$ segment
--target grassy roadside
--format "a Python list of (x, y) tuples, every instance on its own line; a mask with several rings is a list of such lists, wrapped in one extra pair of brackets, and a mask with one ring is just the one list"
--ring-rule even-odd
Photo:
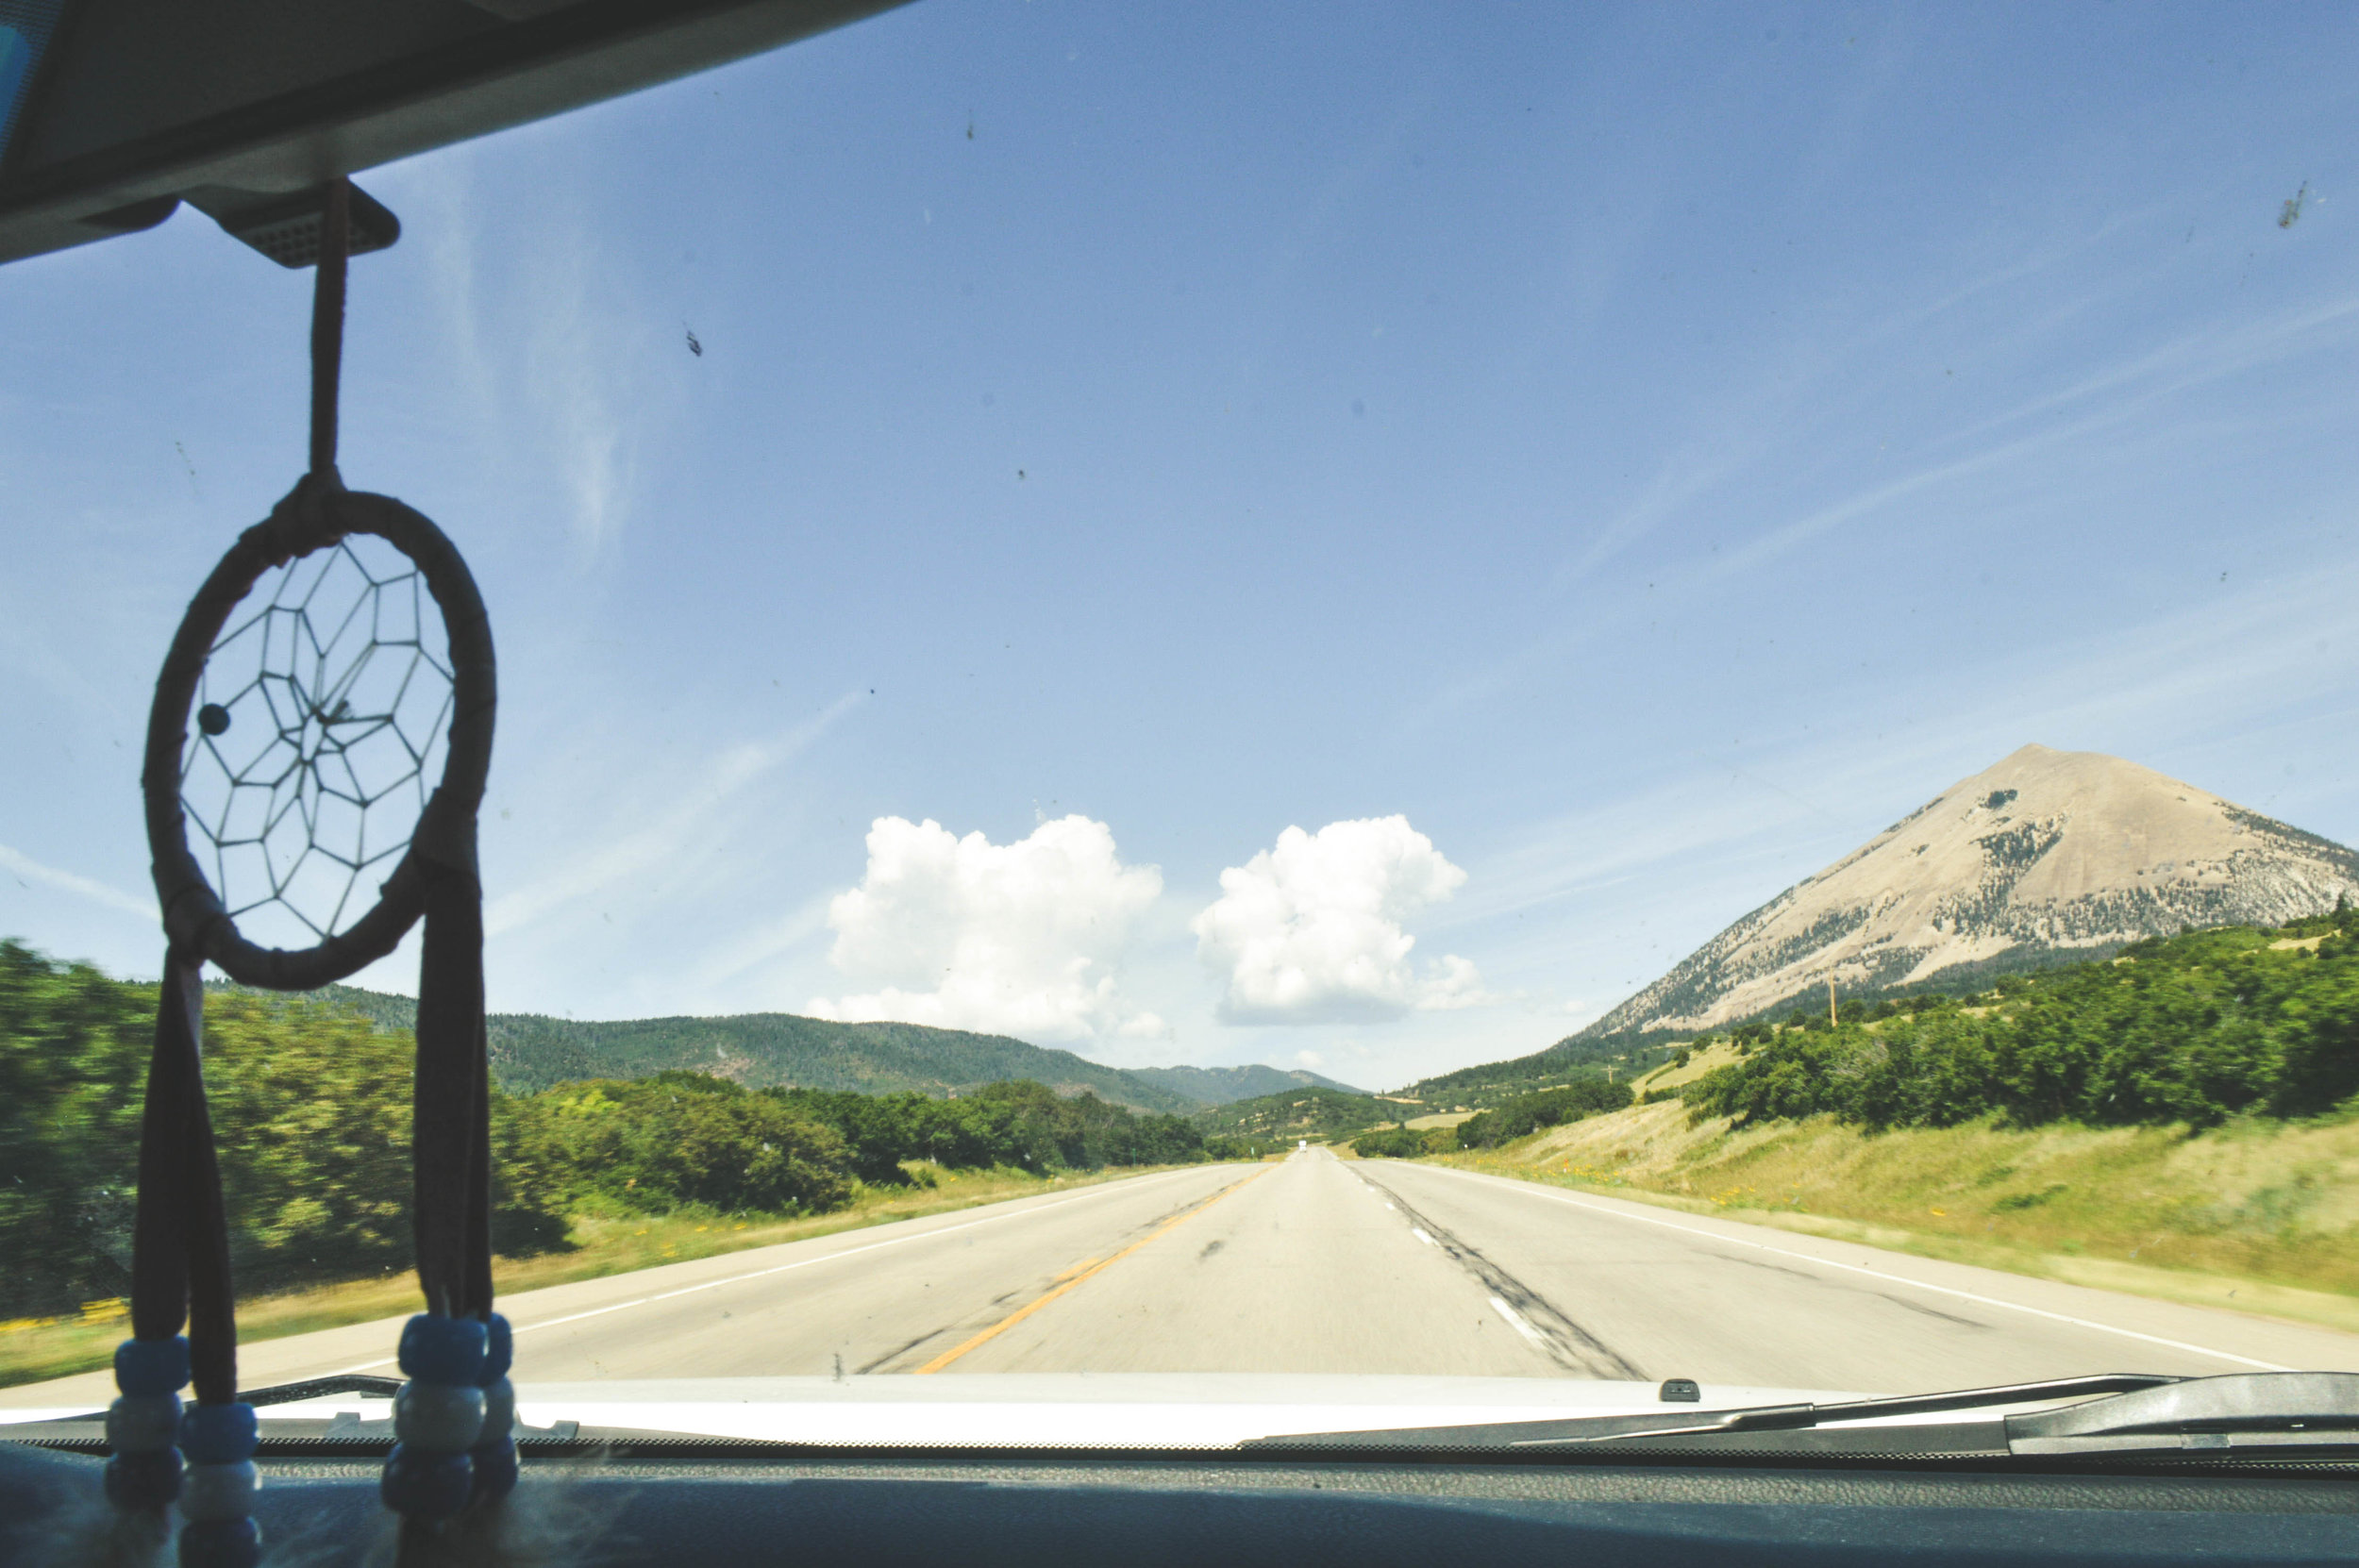
[(1442, 1157), (1441, 1163), (2078, 1284), (2359, 1332), (2359, 1122), (2238, 1122), (2199, 1133), (2183, 1127), (2008, 1129), (1990, 1123), (1868, 1134), (1824, 1117), (1736, 1129), (1719, 1118), (1690, 1127), (1680, 1103), (1648, 1105), (1557, 1127), (1497, 1149)]
[[(667, 1216), (582, 1215), (573, 1220), (565, 1251), (494, 1261), (496, 1290), (507, 1294), (795, 1241), (1176, 1168), (1148, 1166), (1043, 1177), (1017, 1170), (959, 1171), (929, 1167), (932, 1187), (864, 1189), (849, 1207), (827, 1214), (787, 1218), (685, 1213)], [(419, 1309), (414, 1277), (406, 1273), (244, 1299), (237, 1313), (240, 1341), (251, 1343), (393, 1316)], [(123, 1303), (94, 1303), (78, 1318), (0, 1325), (0, 1388), (106, 1367), (128, 1328)]]

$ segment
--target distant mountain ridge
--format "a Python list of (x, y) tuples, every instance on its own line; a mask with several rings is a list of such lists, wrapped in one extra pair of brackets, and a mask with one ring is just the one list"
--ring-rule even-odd
[(1127, 1069), (1128, 1075), (1193, 1097), (1201, 1106), (1221, 1106), (1243, 1100), (1287, 1093), (1297, 1088), (1322, 1088), (1363, 1096), (1366, 1092), (1302, 1069), (1283, 1070), (1261, 1064), (1221, 1067), (1182, 1066)]
[[(899, 1023), (838, 1023), (779, 1012), (711, 1018), (680, 1017), (590, 1023), (534, 1014), (491, 1014), (487, 1019), (488, 1048), (494, 1079), (509, 1093), (528, 1093), (570, 1079), (643, 1076), (674, 1068), (705, 1072), (758, 1088), (776, 1084), (875, 1093), (911, 1091), (938, 1095), (966, 1092), (995, 1081), (1030, 1078), (1067, 1095), (1085, 1092), (1141, 1111), (1189, 1115), (1216, 1105), (1306, 1086), (1361, 1093), (1309, 1073), (1263, 1066), (1119, 1069), (1007, 1037)], [(381, 1030), (413, 1029), (416, 1003), (409, 997), (333, 984), (305, 995), (367, 1017)]]
[(1283, 1092), (1207, 1108), (1196, 1113), (1194, 1123), (1209, 1135), (1252, 1138), (1305, 1138), (1363, 1129), (1395, 1118), (1397, 1110), (1367, 1094), (1322, 1086), (1295, 1086)]
[(1653, 983), (1570, 1038), (1575, 1041), (1715, 1026), (1827, 993), (1859, 996), (2090, 957), (2142, 938), (2226, 924), (2271, 926), (2330, 910), (2338, 898), (2359, 896), (2359, 854), (2122, 759), (2027, 745), (1981, 774), (1961, 781), (1851, 853), (1735, 922)]

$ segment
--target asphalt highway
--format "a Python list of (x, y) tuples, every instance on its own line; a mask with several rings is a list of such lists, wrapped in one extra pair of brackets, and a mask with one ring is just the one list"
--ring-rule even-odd
[[(2359, 1370), (2359, 1336), (2007, 1275), (1641, 1204), (1429, 1166), (1346, 1159), (1315, 1148), (1269, 1164), (1195, 1167), (510, 1296), (501, 1305), (517, 1327), (518, 1382), (754, 1376), (1122, 1372), (1345, 1373), (1660, 1379), (1876, 1393), (1917, 1392), (2117, 1370), (2202, 1375), (2287, 1367)], [(397, 1321), (295, 1336), (243, 1347), (242, 1380), (249, 1387), (337, 1372), (388, 1372)], [(108, 1397), (108, 1375), (0, 1390), (0, 1405), (54, 1407)]]

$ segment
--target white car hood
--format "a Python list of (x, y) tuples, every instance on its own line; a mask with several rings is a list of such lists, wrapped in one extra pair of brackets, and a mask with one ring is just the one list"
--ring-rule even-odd
[[(1851, 1393), (1705, 1384), (1698, 1403), (1665, 1403), (1653, 1383), (1541, 1378), (1224, 1374), (1006, 1375), (756, 1377), (518, 1384), (518, 1415), (523, 1426), (546, 1429), (570, 1422), (585, 1427), (840, 1446), (1158, 1449), (1228, 1447), (1250, 1440), (1300, 1434), (1477, 1425), (1631, 1414), (1690, 1414), (1765, 1405), (1838, 1402), (1865, 1396)], [(278, 1420), (391, 1420), (389, 1399), (335, 1393), (261, 1408), (265, 1432)], [(0, 1410), (0, 1422), (51, 1419), (88, 1411)]]

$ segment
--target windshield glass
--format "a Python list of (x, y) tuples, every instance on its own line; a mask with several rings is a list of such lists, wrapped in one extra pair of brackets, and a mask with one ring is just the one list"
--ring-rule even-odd
[[(876, 1439), (945, 1429), (894, 1412), (983, 1375), (1256, 1375), (1259, 1399), (1431, 1407), (1417, 1426), (1482, 1411), (1902, 1394), (2083, 1376), (2359, 1369), (2359, 787), (2345, 760), (2359, 633), (2351, 158), (2359, 12), (2178, 7), (1190, 8), (938, 0), (524, 127), (357, 173), (400, 224), (391, 247), (354, 255), (343, 353), (343, 482), (429, 516), (465, 557), (497, 646), (498, 726), (478, 820), (494, 1276), (526, 1391), (746, 1378), (874, 1385)], [(137, 789), (158, 670), (192, 594), (303, 470), (312, 274), (271, 265), (193, 206), (144, 231), (0, 267), (0, 1408), (92, 1409), (128, 1328), (141, 1117), (165, 938)], [(246, 941), (303, 949), (348, 930), (448, 769), (464, 769), (469, 635), (387, 538), (261, 572), (188, 693), (180, 807), (200, 873)], [(249, 1388), (333, 1373), (393, 1376), (397, 1320), (417, 1309), (411, 1152), (422, 940), (284, 995), (201, 969), (205, 1062)], [(816, 1383), (733, 1383), (761, 1400), (828, 1398)]]

